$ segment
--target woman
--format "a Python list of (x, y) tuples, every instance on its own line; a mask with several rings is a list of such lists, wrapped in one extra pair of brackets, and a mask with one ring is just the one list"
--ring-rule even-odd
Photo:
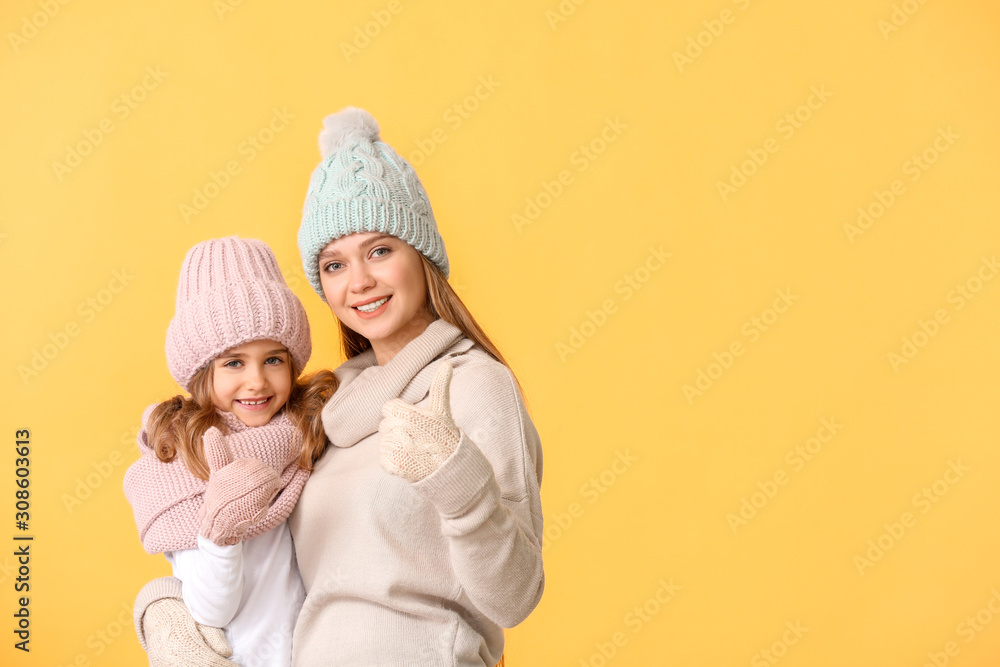
[[(294, 665), (343, 664), (494, 665), (503, 653), (503, 628), (519, 624), (539, 602), (544, 582), (541, 553), (542, 519), (540, 502), (541, 448), (513, 376), (496, 349), (447, 283), (448, 259), (424, 190), (412, 167), (379, 137), (377, 122), (364, 111), (349, 108), (326, 119), (320, 142), (323, 159), (311, 178), (299, 240), (306, 275), (338, 319), (347, 360), (336, 372), (341, 385), (322, 411), (323, 424), (332, 446), (317, 464), (290, 522), (307, 599), (293, 631)], [(176, 600), (155, 592), (137, 599), (137, 629), (143, 634), (143, 611), (152, 596), (170, 610), (169, 628), (178, 628)], [(192, 622), (184, 621), (193, 642), (201, 636)], [(146, 638), (152, 637), (147, 611)]]

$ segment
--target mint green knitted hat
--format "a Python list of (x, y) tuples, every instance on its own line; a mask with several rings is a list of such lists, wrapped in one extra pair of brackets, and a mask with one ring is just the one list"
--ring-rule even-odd
[(426, 193), (412, 166), (380, 138), (378, 122), (367, 112), (359, 108), (348, 107), (325, 118), (319, 141), (322, 160), (313, 172), (307, 193), (298, 240), (304, 271), (315, 291), (323, 298), (319, 277), (318, 254), (333, 240), (357, 232), (380, 232), (400, 238), (427, 257), (448, 277), (449, 271), (448, 258)]

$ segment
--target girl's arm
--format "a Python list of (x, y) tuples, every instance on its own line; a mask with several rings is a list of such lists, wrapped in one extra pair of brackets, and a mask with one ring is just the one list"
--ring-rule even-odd
[[(539, 490), (541, 475), (541, 450), (538, 436), (522, 402), (509, 370), (498, 363), (475, 363), (461, 367), (451, 384), (440, 370), (431, 385), (430, 408), (415, 408), (398, 400), (387, 403), (380, 428), (383, 463), (390, 472), (406, 477), (398, 467), (408, 452), (421, 461), (441, 461), (432, 472), (414, 482), (413, 488), (439, 511), (442, 521), (442, 533), (449, 541), (453, 569), (463, 589), (481, 613), (502, 627), (511, 628), (525, 619), (539, 602), (545, 584), (541, 552), (542, 518)], [(446, 453), (446, 459), (440, 456), (441, 445)]]
[(243, 593), (243, 552), (242, 543), (221, 547), (199, 534), (197, 549), (167, 552), (166, 557), (172, 563), (174, 576), (182, 581), (182, 598), (195, 621), (205, 625), (222, 628), (229, 624), (237, 612)]
[(280, 480), (275, 470), (255, 459), (238, 459), (234, 462), (225, 437), (213, 426), (204, 435), (204, 450), (210, 473), (200, 514), (202, 522), (196, 548), (170, 552), (166, 554), (174, 569), (174, 576), (183, 582), (183, 600), (194, 618), (200, 623), (220, 628), (229, 624), (235, 616), (242, 598), (244, 573), (242, 540), (246, 532), (266, 515), (271, 500), (280, 488)]

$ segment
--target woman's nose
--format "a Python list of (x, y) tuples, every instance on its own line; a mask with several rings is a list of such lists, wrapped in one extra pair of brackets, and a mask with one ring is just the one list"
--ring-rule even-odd
[(360, 263), (351, 267), (350, 283), (350, 287), (353, 292), (362, 292), (374, 286), (375, 282), (374, 278), (365, 263)]

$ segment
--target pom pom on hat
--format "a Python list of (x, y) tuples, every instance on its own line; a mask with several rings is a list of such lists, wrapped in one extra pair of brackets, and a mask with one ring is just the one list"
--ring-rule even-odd
[(372, 142), (380, 141), (380, 129), (378, 123), (371, 114), (362, 109), (354, 107), (347, 107), (338, 112), (327, 116), (324, 120), (324, 128), (319, 135), (319, 146), (321, 155), (325, 159), (330, 155), (347, 146), (361, 141)]

